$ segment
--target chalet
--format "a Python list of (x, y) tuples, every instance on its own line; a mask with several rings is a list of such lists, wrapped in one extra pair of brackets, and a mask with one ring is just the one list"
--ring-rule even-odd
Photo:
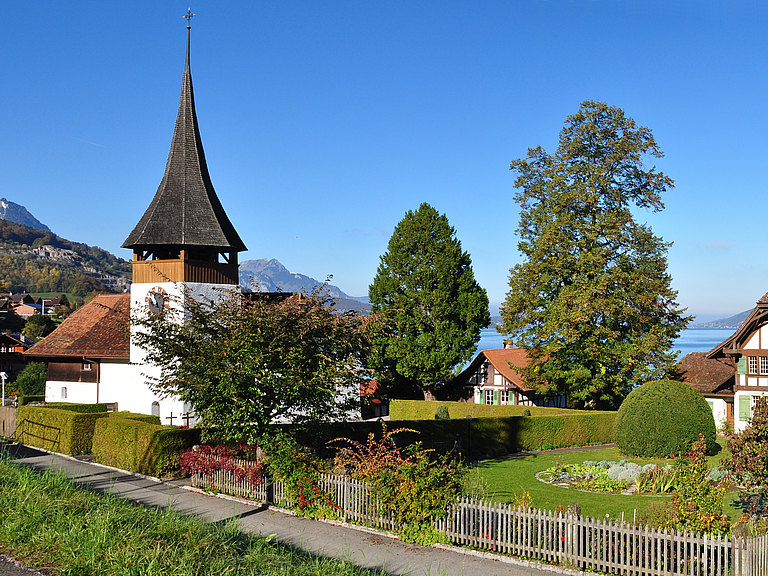
[(488, 349), (481, 351), (466, 369), (449, 383), (446, 388), (458, 392), (458, 400), (481, 404), (542, 406), (565, 407), (565, 398), (561, 396), (545, 396), (526, 386), (518, 369), (527, 366), (528, 358), (526, 351), (520, 348)]
[(711, 407), (715, 423), (718, 428), (724, 425), (734, 427), (734, 389), (736, 377), (736, 370), (731, 360), (727, 358), (709, 358), (706, 353), (696, 352), (687, 354), (678, 364), (674, 378), (689, 384), (701, 392)]
[(13, 381), (26, 366), (26, 361), (23, 353), (35, 342), (20, 334), (0, 334), (0, 372), (4, 372), (8, 374), (10, 380)]
[(707, 359), (724, 361), (731, 364), (735, 373), (733, 406), (734, 416), (733, 420), (734, 430), (738, 432), (746, 427), (752, 414), (752, 409), (757, 399), (762, 396), (768, 396), (768, 293), (757, 302), (756, 306), (736, 331), (728, 338), (706, 354)]

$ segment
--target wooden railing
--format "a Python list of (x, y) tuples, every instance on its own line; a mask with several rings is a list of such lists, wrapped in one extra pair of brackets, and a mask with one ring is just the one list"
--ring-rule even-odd
[[(447, 507), (445, 516), (433, 520), (434, 527), (444, 533), (455, 544), (502, 554), (518, 556), (550, 563), (569, 565), (582, 570), (641, 576), (743, 576), (768, 575), (768, 536), (752, 537), (728, 537), (636, 526), (620, 521), (594, 519), (569, 512), (559, 512), (515, 507), (505, 504), (464, 498)], [(339, 514), (343, 520), (395, 531), (399, 530), (391, 515), (372, 494), (367, 484), (347, 477), (326, 475), (321, 477), (319, 484), (339, 507)], [(237, 482), (230, 473), (219, 471), (210, 476), (193, 475), (193, 486), (212, 488), (223, 492), (264, 502), (290, 506), (282, 482), (264, 479), (260, 485), (252, 487), (246, 482)]]

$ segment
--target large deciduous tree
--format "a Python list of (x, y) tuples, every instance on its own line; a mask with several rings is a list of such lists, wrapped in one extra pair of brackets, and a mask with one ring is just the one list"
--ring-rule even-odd
[(136, 319), (141, 328), (136, 334), (140, 346), (145, 350), (147, 362), (160, 367), (161, 376), (151, 379), (150, 386), (162, 395), (172, 395), (190, 403), (201, 418), (205, 438), (253, 444), (261, 438), (270, 423), (276, 421), (306, 422), (346, 417), (349, 409), (359, 405), (360, 383), (363, 376), (360, 359), (365, 346), (368, 320), (352, 313), (342, 314), (336, 312), (329, 297), (317, 292), (311, 295), (248, 295), (234, 291), (212, 301), (202, 302), (189, 298), (185, 299), (182, 316), (173, 306), (166, 312), (157, 314), (147, 313)]
[(508, 294), (502, 306), (503, 331), (510, 335), (515, 345), (527, 348), (530, 362), (523, 372), (526, 380), (543, 392), (564, 394), (573, 407), (615, 408), (637, 383), (662, 377), (674, 358), (670, 345), (689, 320), (678, 305), (667, 268), (666, 253), (669, 245), (634, 217), (638, 209), (663, 210), (662, 194), (674, 185), (671, 179), (646, 162), (663, 156), (649, 128), (639, 126), (620, 109), (600, 102), (587, 101), (564, 124), (556, 151), (552, 156), (540, 147), (529, 149), (527, 157), (513, 161), (510, 169), (517, 173), (515, 199), (521, 208), (518, 231), (523, 262), (511, 268)]
[(469, 254), (463, 250), (446, 216), (440, 214), (430, 205), (423, 202), (416, 211), (409, 211), (395, 229), (385, 253), (381, 257), (377, 273), (369, 289), (372, 311), (381, 313), (389, 333), (376, 339), (369, 360), (384, 388), (392, 396), (422, 392), (425, 399), (433, 398), (434, 393), (454, 375), (455, 368), (470, 359), (475, 350), (481, 329), (490, 322), (487, 293), (475, 280)]

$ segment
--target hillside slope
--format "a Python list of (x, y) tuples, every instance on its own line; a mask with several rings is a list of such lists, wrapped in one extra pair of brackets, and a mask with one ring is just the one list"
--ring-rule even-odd
[(32, 228), (6, 220), (0, 220), (0, 280), (8, 291), (51, 292), (71, 293), (83, 297), (94, 291), (103, 292), (125, 292), (130, 285), (131, 267), (129, 262), (119, 258), (100, 248), (60, 238), (49, 231)]

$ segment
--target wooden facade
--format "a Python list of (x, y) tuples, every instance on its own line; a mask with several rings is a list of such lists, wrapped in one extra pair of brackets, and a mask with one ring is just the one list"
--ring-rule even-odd
[(73, 359), (63, 361), (48, 361), (48, 380), (51, 381), (96, 383), (100, 381), (100, 364), (97, 360)]
[(167, 260), (132, 260), (133, 283), (142, 283), (153, 284), (165, 282), (185, 282), (235, 285), (239, 283), (238, 270), (238, 265), (236, 261), (227, 263), (174, 259)]

